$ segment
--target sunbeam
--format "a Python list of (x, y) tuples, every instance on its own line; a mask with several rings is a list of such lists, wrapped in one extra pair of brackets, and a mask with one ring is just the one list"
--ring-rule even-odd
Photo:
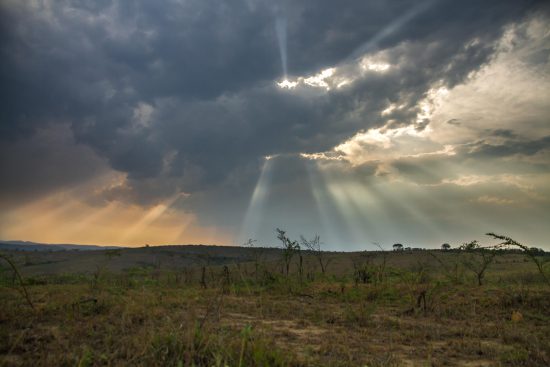
[(178, 193), (174, 195), (162, 203), (157, 205), (152, 208), (138, 221), (126, 231), (122, 234), (121, 241), (124, 242), (130, 239), (141, 232), (144, 229), (151, 224), (166, 212), (182, 195)]
[(281, 60), (282, 68), (285, 81), (288, 75), (287, 62), (287, 29), (286, 18), (281, 15), (277, 15), (275, 25), (278, 43)]
[(390, 23), (373, 36), (373, 37), (359, 47), (349, 56), (347, 60), (356, 59), (374, 50), (378, 45), (378, 43), (395, 33), (401, 28), (417, 16), (431, 7), (431, 5), (437, 0), (427, 0), (413, 7)]
[[(422, 228), (427, 233), (441, 235), (441, 230), (437, 228), (433, 220), (433, 213), (426, 213), (420, 206), (415, 204), (415, 201), (423, 201), (418, 196), (418, 192), (408, 187), (406, 190), (398, 187), (394, 184), (390, 186), (384, 182), (371, 185), (372, 190), (381, 201), (381, 205), (387, 208), (390, 216), (395, 216), (395, 220), (390, 220), (389, 225), (396, 225), (396, 219), (399, 219), (404, 225), (408, 225), (412, 227)], [(417, 191), (420, 188), (416, 187)]]
[[(59, 193), (52, 195), (40, 200), (28, 204), (19, 208), (13, 212), (13, 217), (21, 217), (26, 218), (27, 225), (30, 221), (40, 231), (48, 230), (52, 223), (58, 221), (62, 218), (73, 217), (79, 213), (79, 206), (77, 201), (70, 197), (70, 193), (64, 192), (59, 192)], [(32, 213), (31, 217), (28, 213)], [(66, 227), (66, 225), (61, 227)]]
[(257, 235), (263, 216), (272, 176), (273, 157), (266, 157), (262, 167), (261, 172), (247, 208), (237, 239), (237, 244), (243, 243), (245, 241), (249, 238), (253, 238)]
[[(77, 234), (82, 231), (86, 231), (89, 226), (104, 219), (114, 212), (117, 208), (117, 204), (114, 202), (109, 202), (105, 207), (97, 209), (90, 214), (82, 218), (78, 218), (77, 223), (73, 223), (70, 227), (68, 227), (65, 233), (70, 236)], [(86, 213), (83, 210), (82, 213)]]
[(352, 183), (332, 175), (328, 172), (321, 171), (321, 175), (328, 193), (338, 209), (341, 216), (345, 219), (347, 229), (352, 236), (354, 244), (365, 244), (377, 238), (376, 227), (371, 224), (377, 212), (377, 210), (372, 205), (368, 191), (359, 184)]
[(337, 243), (341, 240), (334, 222), (329, 215), (333, 211), (329, 204), (329, 201), (326, 194), (326, 190), (322, 184), (323, 180), (320, 175), (318, 163), (310, 159), (309, 161), (305, 162), (306, 169), (310, 186), (318, 213), (322, 224), (322, 229), (327, 242)]

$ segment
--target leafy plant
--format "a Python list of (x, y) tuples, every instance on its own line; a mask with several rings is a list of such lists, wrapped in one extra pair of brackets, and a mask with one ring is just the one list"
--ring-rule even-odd
[(483, 285), (483, 281), (486, 271), (493, 262), (495, 257), (498, 253), (494, 246), (484, 247), (479, 245), (478, 241), (475, 240), (464, 244), (458, 248), (466, 255), (463, 262), (466, 267), (476, 275), (477, 281), (479, 286)]

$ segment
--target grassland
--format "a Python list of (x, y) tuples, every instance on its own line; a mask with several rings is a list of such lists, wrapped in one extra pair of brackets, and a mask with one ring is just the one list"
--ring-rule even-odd
[(482, 259), (475, 254), (456, 251), (415, 251), (348, 253), (324, 253), (330, 263), (323, 275), (316, 255), (308, 251), (292, 257), (289, 274), (285, 270), (282, 250), (184, 246), (86, 252), (70, 251), (51, 253), (13, 251), (5, 253), (21, 272), (30, 303), (8, 264), (3, 262), (0, 280), (0, 366), (120, 366), (124, 365), (159, 366), (543, 366), (550, 365), (550, 288), (530, 258), (520, 253), (501, 252), (488, 265), (480, 286), (475, 271)]

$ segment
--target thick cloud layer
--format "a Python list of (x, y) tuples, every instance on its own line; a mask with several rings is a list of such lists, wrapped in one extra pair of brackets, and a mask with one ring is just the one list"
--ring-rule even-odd
[[(0, 5), (1, 69), (0, 73), (2, 174), (10, 178), (2, 183), (2, 192), (23, 201), (65, 187), (71, 187), (111, 170), (126, 177), (118, 184), (97, 189), (93, 200), (118, 201), (146, 206), (156, 204), (182, 192), (188, 196), (174, 205), (197, 214), (203, 223), (238, 228), (267, 156), (289, 157), (328, 151), (366, 131), (379, 128), (424, 130), (435, 124), (422, 105), (433, 102), (433, 91), (458, 87), (493, 61), (510, 27), (529, 23), (534, 18), (548, 19), (544, 1), (457, 1), (444, 0), (406, 1), (236, 1), (95, 1), (42, 1), (34, 2), (5, 1)], [(453, 148), (459, 158), (482, 161), (522, 154), (531, 158), (548, 148), (548, 136), (531, 137), (487, 126), (488, 131)], [(307, 183), (306, 170), (277, 173), (284, 184), (279, 196), (295, 195), (301, 190), (292, 186), (293, 179)], [(548, 62), (548, 43), (538, 46), (525, 63), (544, 71)], [(398, 159), (391, 168), (428, 181), (416, 164)], [(414, 139), (400, 142), (404, 147), (429, 151), (441, 141), (415, 143)], [(464, 120), (448, 118), (448, 125), (463, 131)], [(368, 137), (365, 144), (355, 139), (354, 147), (371, 153)], [(526, 30), (516, 26), (510, 39), (519, 41)], [(372, 169), (373, 174), (390, 167), (386, 164)], [(285, 80), (291, 88), (283, 88), (276, 83)], [(60, 169), (44, 170), (63, 165), (65, 174)], [(32, 151), (41, 158), (28, 158)]]

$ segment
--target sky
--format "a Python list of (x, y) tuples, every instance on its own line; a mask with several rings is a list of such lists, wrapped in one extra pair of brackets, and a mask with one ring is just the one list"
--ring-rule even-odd
[(485, 232), (495, 232), (550, 251), (550, 7), (545, 1), (521, 0), (371, 0), (229, 0), (97, 1), (71, 0), (0, 1), (0, 240), (136, 246), (170, 244), (240, 245), (251, 237), (263, 246), (277, 245), (275, 228), (285, 229), (291, 238), (320, 236), (325, 249), (349, 251), (401, 244), (412, 247), (435, 248), (446, 242), (454, 246), (476, 239), (486, 242)]

